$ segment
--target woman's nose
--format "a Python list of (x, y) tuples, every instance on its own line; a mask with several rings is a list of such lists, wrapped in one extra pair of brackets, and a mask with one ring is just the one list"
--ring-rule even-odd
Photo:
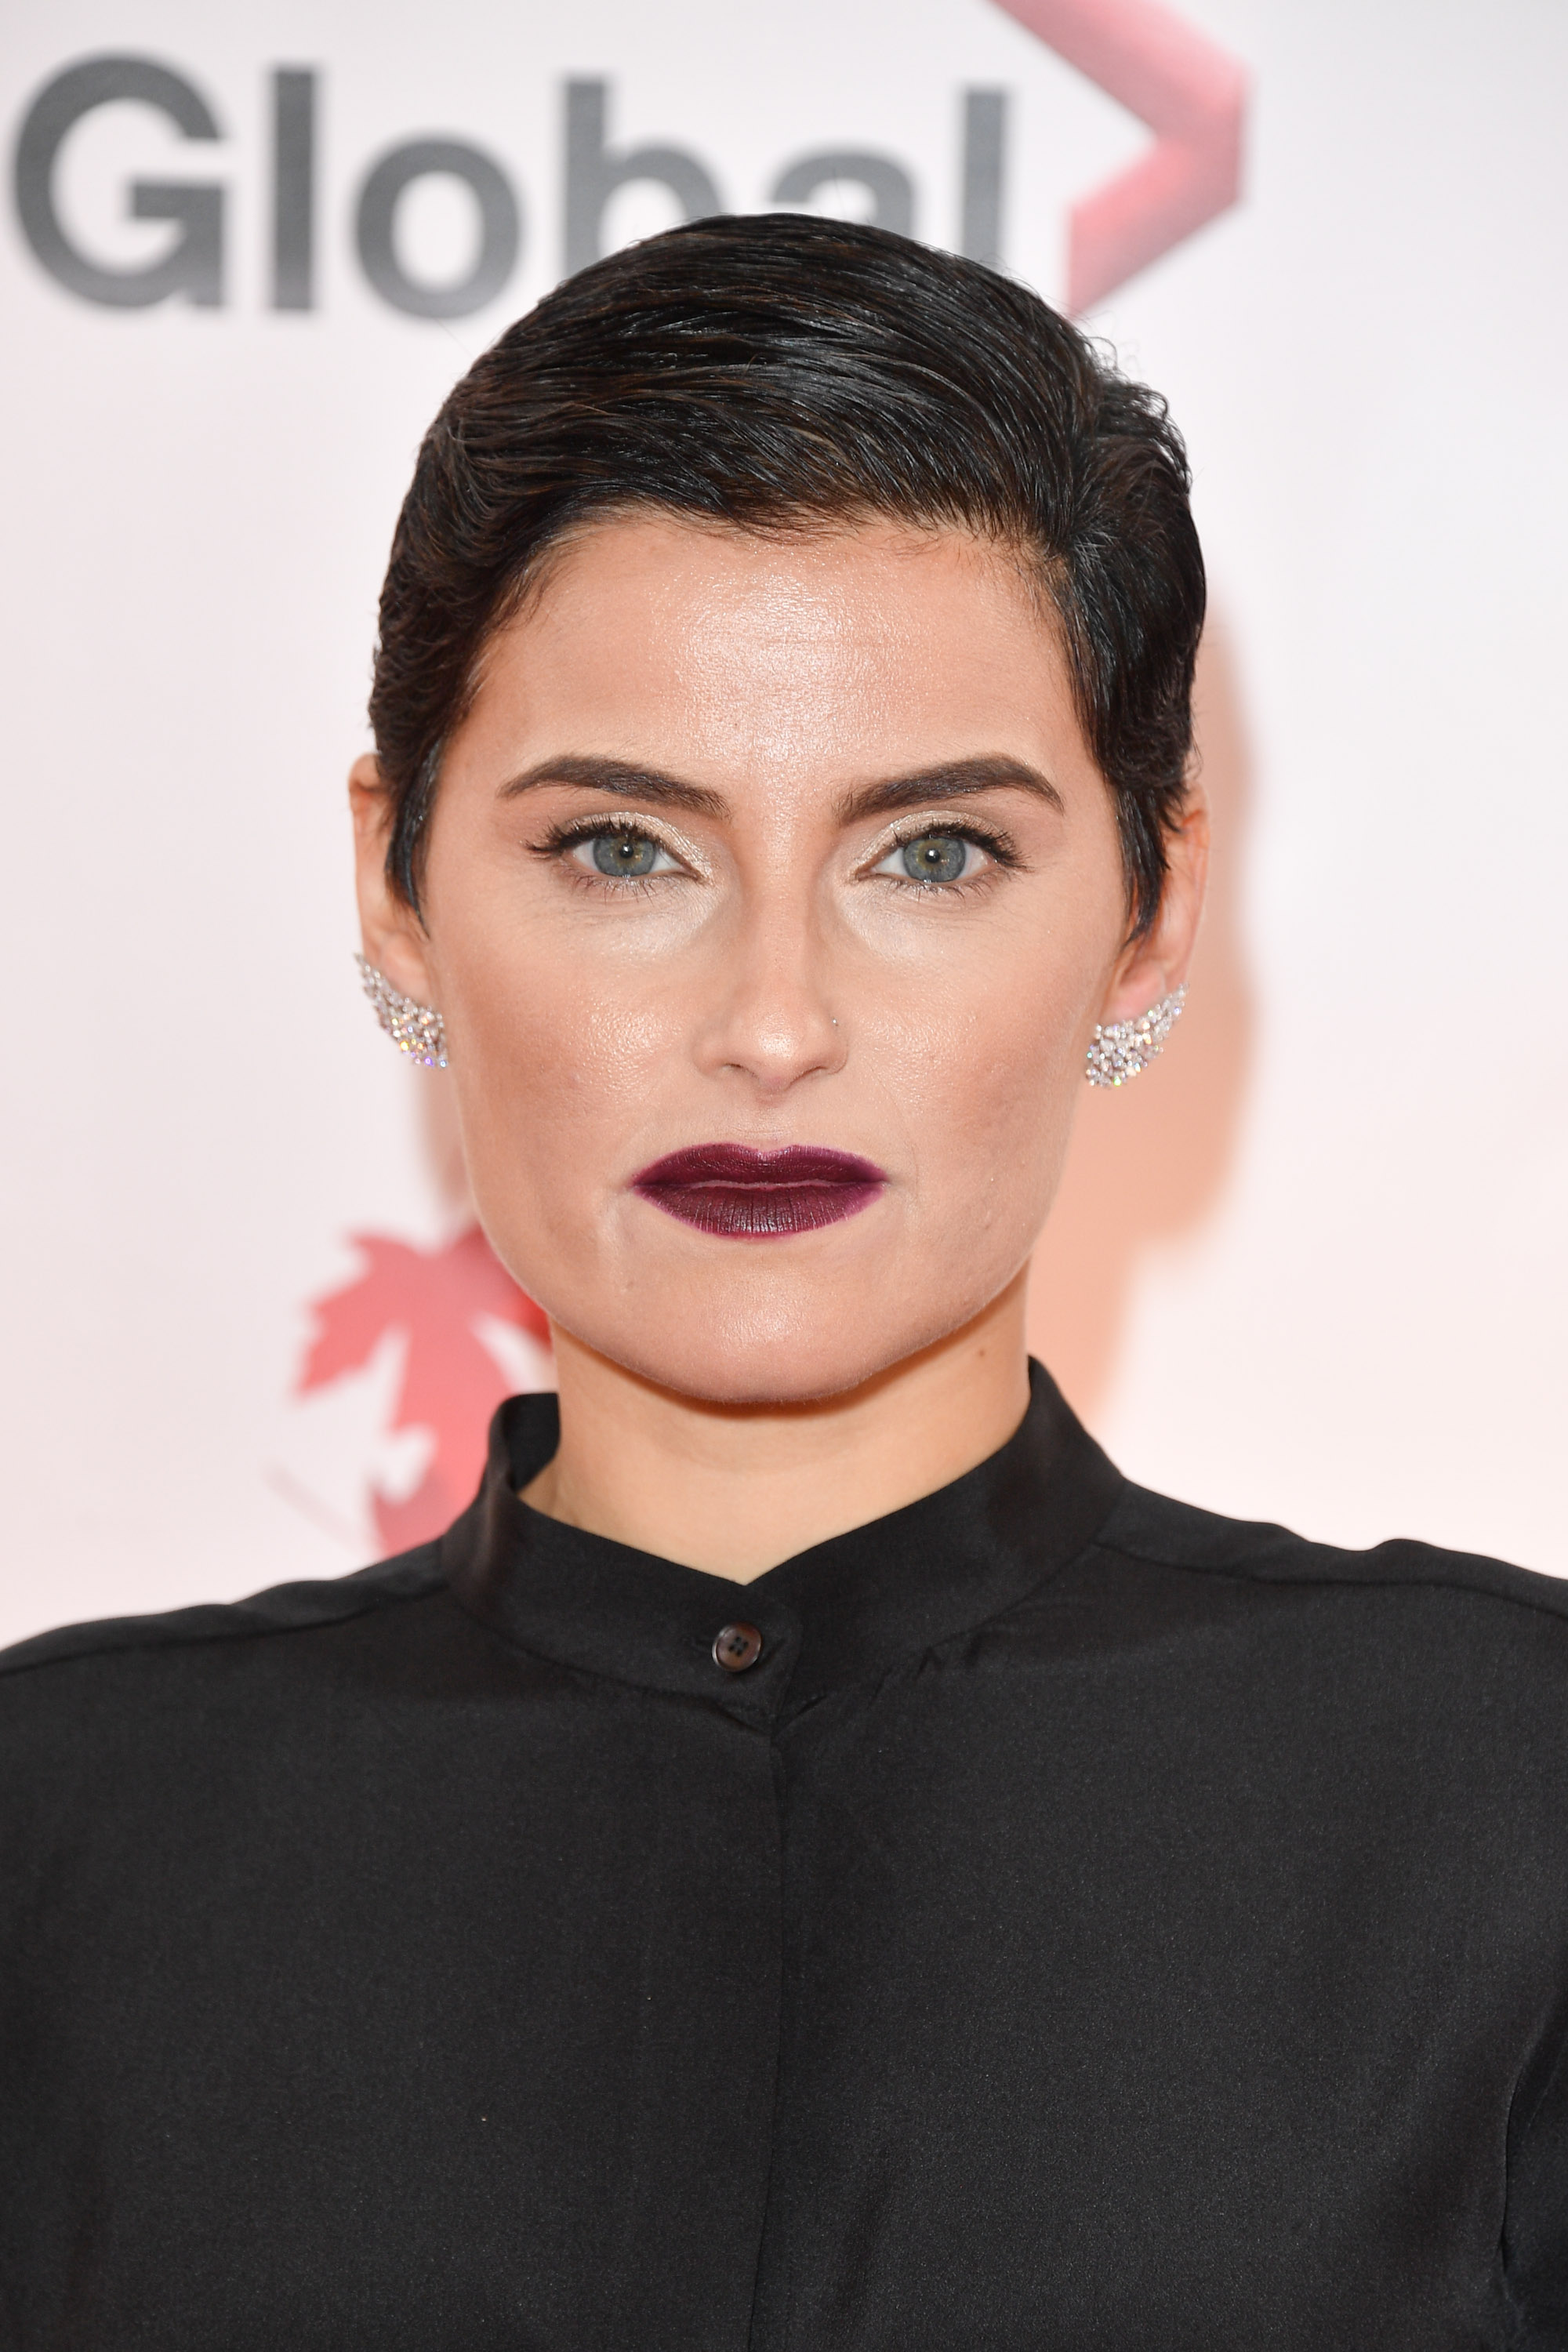
[(743, 1076), (763, 1095), (781, 1095), (807, 1076), (832, 1074), (844, 1066), (847, 1047), (843, 1014), (833, 1002), (829, 958), (817, 927), (802, 914), (752, 913), (740, 919), (717, 967), (709, 973), (710, 1003), (700, 1017), (696, 1057), (706, 1074)]

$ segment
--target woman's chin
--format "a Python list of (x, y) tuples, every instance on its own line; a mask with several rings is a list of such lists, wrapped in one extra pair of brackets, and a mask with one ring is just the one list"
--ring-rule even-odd
[(645, 1304), (636, 1318), (602, 1323), (562, 1318), (556, 1328), (642, 1381), (693, 1402), (724, 1408), (787, 1408), (843, 1397), (948, 1339), (980, 1313), (984, 1299), (951, 1300), (916, 1318), (861, 1312), (861, 1302), (823, 1296), (773, 1317), (759, 1315), (755, 1298), (726, 1316), (714, 1301), (710, 1311), (648, 1313)]

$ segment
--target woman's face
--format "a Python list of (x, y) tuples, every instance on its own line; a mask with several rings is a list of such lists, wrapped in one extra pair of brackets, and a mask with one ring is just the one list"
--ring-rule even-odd
[(448, 746), (426, 849), (423, 929), (381, 879), (385, 811), (370, 761), (357, 772), (366, 952), (400, 989), (441, 1009), (475, 1202), (498, 1255), (555, 1322), (598, 1353), (676, 1392), (722, 1403), (797, 1401), (842, 1392), (963, 1328), (1021, 1274), (1056, 1189), (1093, 1024), (1140, 1012), (1181, 978), (1197, 911), (1199, 829), (1177, 845), (1174, 880), (1154, 936), (1133, 951), (1112, 800), (1081, 739), (1056, 630), (1014, 565), (963, 535), (886, 525), (773, 540), (650, 515), (598, 525), (560, 553), (542, 595), (491, 646), (471, 712)]

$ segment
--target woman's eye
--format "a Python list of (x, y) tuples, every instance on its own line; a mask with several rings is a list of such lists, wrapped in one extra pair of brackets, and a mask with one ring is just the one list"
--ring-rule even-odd
[(676, 859), (662, 846), (649, 837), (622, 827), (580, 838), (572, 850), (573, 857), (586, 869), (615, 878), (637, 879), (656, 873), (679, 870)]
[(966, 877), (978, 866), (982, 855), (976, 844), (962, 835), (932, 832), (901, 843), (874, 869), (879, 873), (926, 884), (950, 885)]

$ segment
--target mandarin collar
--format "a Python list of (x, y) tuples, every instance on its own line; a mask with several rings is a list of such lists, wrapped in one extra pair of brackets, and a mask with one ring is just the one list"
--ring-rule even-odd
[[(560, 1434), (554, 1395), (518, 1395), (501, 1405), (491, 1424), (487, 1470), (477, 1499), (442, 1538), (442, 1563), (457, 1598), (473, 1615), (518, 1646), (583, 1672), (710, 1704), (760, 1729), (847, 1683), (875, 1681), (935, 1644), (964, 1633), (1014, 1605), (1079, 1554), (1106, 1520), (1122, 1486), (1121, 1475), (1077, 1421), (1047, 1372), (1031, 1361), (1029, 1406), (1016, 1433), (999, 1451), (952, 1484), (882, 1517), (817, 1545), (744, 1584), (683, 1566), (553, 1520), (521, 1502), (520, 1492), (553, 1454)], [(716, 1635), (737, 1622), (761, 1633), (761, 1654), (746, 1670), (731, 1674), (714, 1657)]]

